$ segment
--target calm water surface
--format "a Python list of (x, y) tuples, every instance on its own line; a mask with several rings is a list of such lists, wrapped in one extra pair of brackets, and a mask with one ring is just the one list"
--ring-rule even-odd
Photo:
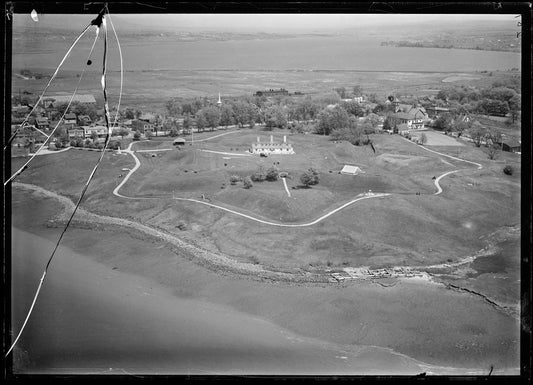
[[(506, 70), (516, 67), (520, 69), (520, 53), (470, 50), (397, 47), (380, 46), (380, 41), (359, 39), (357, 36), (315, 37), (306, 37), (260, 40), (204, 41), (185, 42), (175, 41), (145, 42), (121, 40), (126, 70), (152, 70), (157, 69), (180, 70), (215, 69), (244, 70), (288, 70), (292, 69), (315, 70), (392, 71), (432, 71), (436, 72), (457, 71)], [(22, 39), (13, 42), (13, 68), (26, 67), (56, 67), (71, 42), (67, 39), (63, 42), (27, 42)], [(92, 36), (88, 36), (73, 52), (71, 56), (65, 63), (64, 69), (78, 70), (85, 62)], [(118, 51), (115, 44), (110, 38), (109, 69), (118, 69)], [(93, 58), (101, 57), (101, 43), (93, 53)]]
[[(283, 329), (270, 322), (211, 303), (174, 297), (170, 290), (146, 279), (116, 271), (65, 248), (60, 248), (54, 259), (32, 316), (14, 352), (14, 373), (110, 373), (235, 374), (250, 373), (261, 374), (418, 373), (427, 370), (414, 360), (381, 348), (345, 347), (303, 337)], [(13, 228), (13, 315), (14, 333), (18, 332), (37, 287), (44, 266), (53, 246), (47, 239)]]

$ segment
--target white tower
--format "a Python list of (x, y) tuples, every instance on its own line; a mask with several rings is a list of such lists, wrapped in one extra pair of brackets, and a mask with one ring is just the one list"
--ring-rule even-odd
[(218, 106), (220, 107), (222, 104), (220, 93), (219, 92), (219, 97), (217, 103)]

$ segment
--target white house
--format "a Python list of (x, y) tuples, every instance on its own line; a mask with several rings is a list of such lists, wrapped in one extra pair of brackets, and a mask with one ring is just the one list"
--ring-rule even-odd
[(106, 135), (107, 133), (107, 127), (99, 125), (95, 126), (84, 126), (82, 127), (85, 133), (85, 138), (91, 138), (92, 134), (95, 133), (99, 136), (97, 137), (102, 137)]
[(253, 154), (259, 154), (263, 153), (270, 154), (295, 154), (291, 143), (287, 143), (286, 137), (284, 134), (282, 143), (277, 143), (273, 141), (273, 134), (270, 137), (270, 142), (261, 142), (259, 137), (257, 137), (257, 142), (252, 143), (252, 147), (250, 151)]

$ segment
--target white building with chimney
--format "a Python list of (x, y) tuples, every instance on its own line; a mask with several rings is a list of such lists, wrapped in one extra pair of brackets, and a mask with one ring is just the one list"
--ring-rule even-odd
[(286, 135), (283, 136), (283, 142), (281, 143), (274, 142), (272, 134), (270, 137), (270, 142), (261, 142), (260, 137), (257, 137), (257, 142), (252, 143), (251, 154), (259, 154), (264, 153), (269, 155), (272, 154), (295, 154), (291, 143), (287, 143)]

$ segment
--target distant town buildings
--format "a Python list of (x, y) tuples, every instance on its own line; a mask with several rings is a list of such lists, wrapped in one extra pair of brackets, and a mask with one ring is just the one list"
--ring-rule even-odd
[(273, 89), (271, 89), (263, 91), (258, 91), (253, 95), (256, 96), (287, 96), (290, 94), (289, 93), (286, 89), (282, 88), (281, 88), (277, 90)]
[(433, 106), (426, 108), (427, 113), (430, 118), (435, 118), (439, 117), (439, 115), (446, 113), (450, 113), (450, 109), (448, 108)]
[(282, 143), (276, 143), (273, 139), (273, 134), (270, 137), (270, 142), (261, 142), (259, 137), (257, 137), (257, 142), (252, 143), (252, 147), (250, 152), (253, 154), (295, 154), (291, 143), (287, 143), (286, 137), (284, 134)]

